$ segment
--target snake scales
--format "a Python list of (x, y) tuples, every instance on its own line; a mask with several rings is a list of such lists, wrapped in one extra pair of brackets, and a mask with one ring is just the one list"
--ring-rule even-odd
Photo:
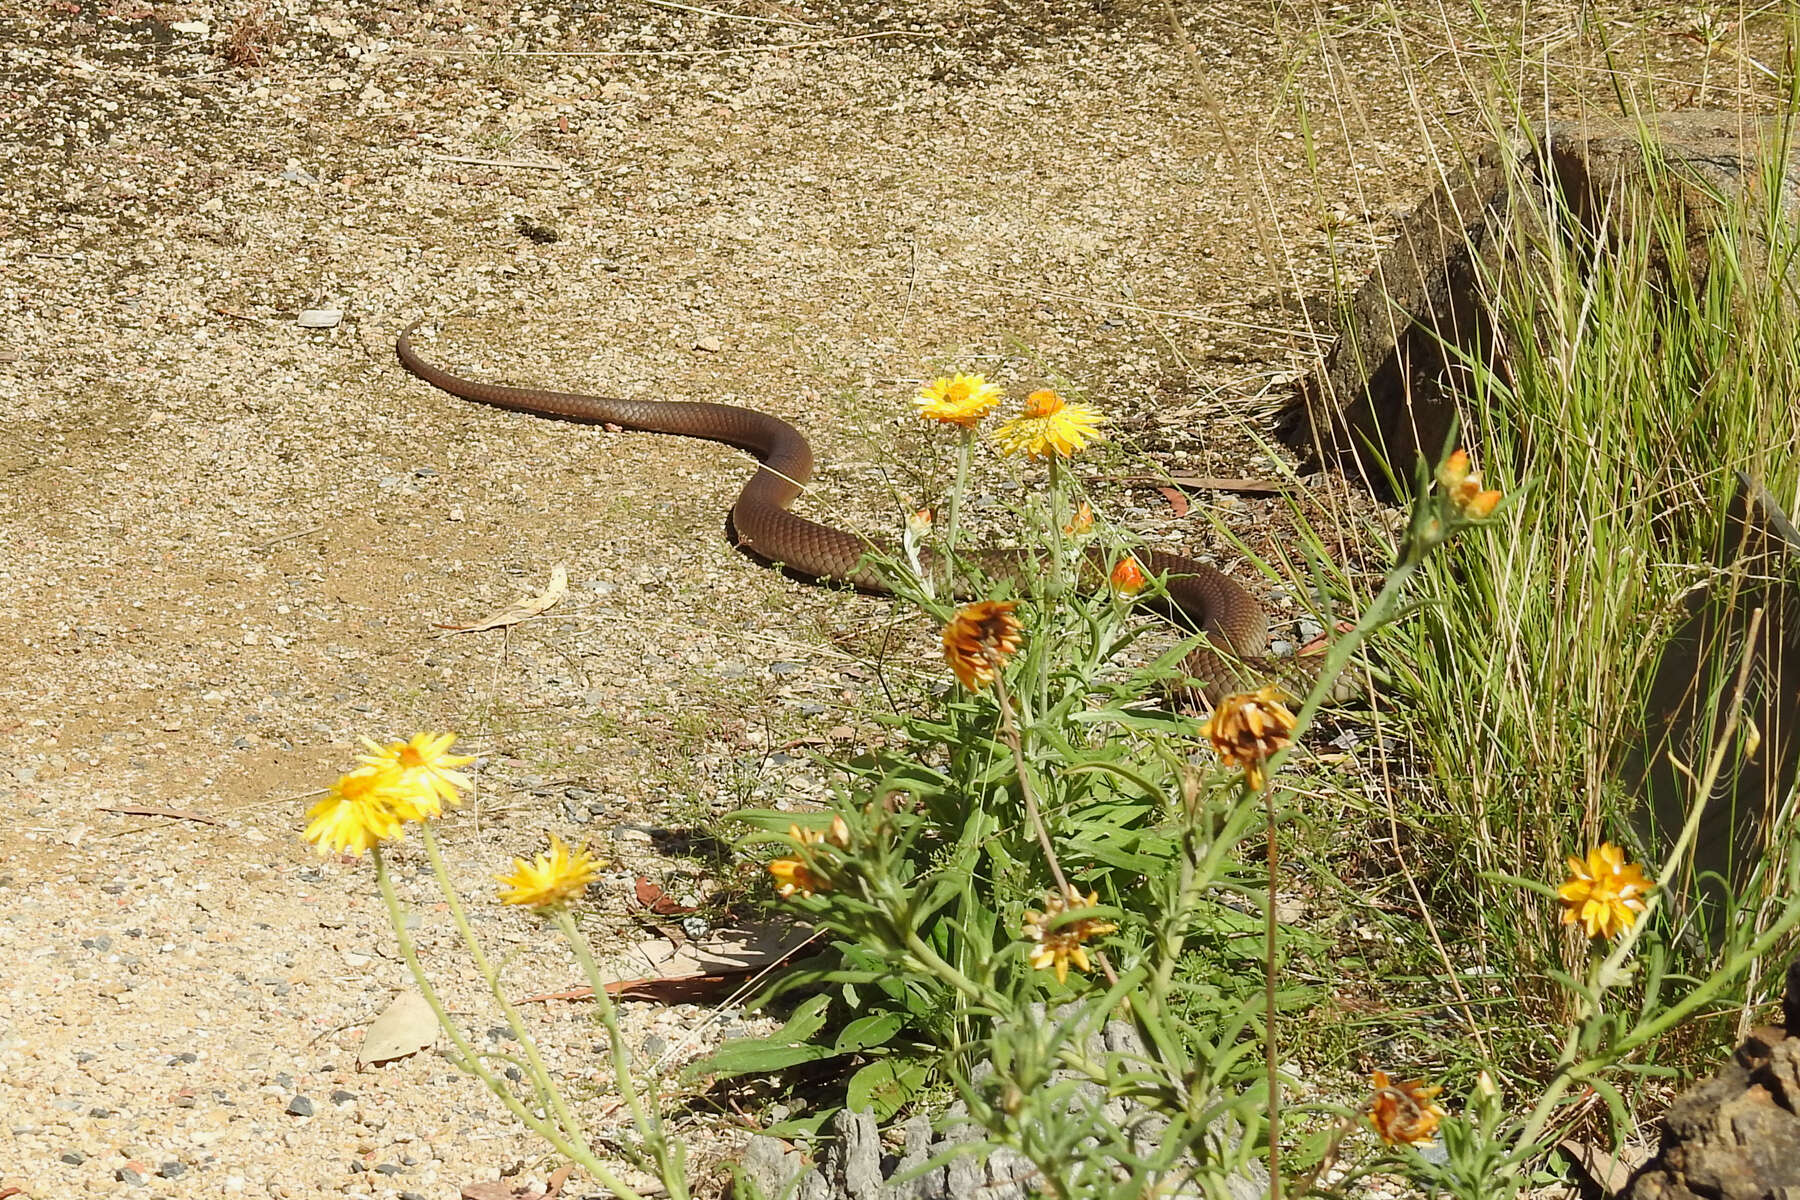
[[(813, 458), (809, 443), (795, 427), (767, 413), (716, 403), (636, 400), (485, 383), (456, 376), (425, 360), (411, 342), (418, 320), (400, 335), (395, 351), (405, 369), (422, 380), (460, 398), (521, 412), (588, 423), (607, 423), (638, 431), (685, 436), (731, 445), (755, 455), (762, 465), (743, 487), (731, 511), (732, 523), (743, 545), (762, 558), (821, 581), (834, 581), (881, 594), (888, 590), (881, 575), (864, 560), (875, 544), (862, 536), (803, 518), (788, 509), (812, 476)], [(1168, 598), (1184, 622), (1206, 634), (1210, 644), (1195, 651), (1185, 664), (1212, 700), (1247, 681), (1295, 675), (1294, 663), (1267, 660), (1268, 617), (1260, 601), (1216, 568), (1174, 554), (1145, 550), (1135, 555), (1148, 574), (1165, 576)], [(1020, 557), (1001, 550), (979, 555), (985, 569), (1018, 570)]]

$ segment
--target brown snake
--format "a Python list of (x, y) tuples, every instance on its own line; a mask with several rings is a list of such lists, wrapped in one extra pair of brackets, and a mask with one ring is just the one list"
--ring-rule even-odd
[[(588, 423), (606, 423), (637, 431), (685, 436), (727, 444), (756, 455), (762, 465), (742, 488), (730, 516), (742, 544), (760, 557), (821, 581), (839, 582), (880, 594), (889, 590), (882, 576), (864, 557), (879, 546), (862, 536), (805, 519), (788, 510), (812, 476), (813, 458), (808, 440), (790, 424), (762, 412), (716, 403), (632, 400), (478, 382), (453, 375), (421, 358), (410, 338), (422, 321), (415, 321), (399, 337), (395, 350), (404, 369), (426, 382), (460, 398), (527, 413)], [(1147, 574), (1165, 576), (1168, 598), (1187, 623), (1206, 634), (1211, 646), (1201, 646), (1185, 663), (1187, 671), (1202, 681), (1210, 700), (1251, 680), (1295, 675), (1294, 662), (1263, 659), (1268, 639), (1268, 617), (1260, 601), (1216, 568), (1178, 555), (1146, 550), (1135, 554)], [(996, 575), (1019, 569), (1019, 555), (986, 551), (974, 557), (985, 567), (1003, 563)]]

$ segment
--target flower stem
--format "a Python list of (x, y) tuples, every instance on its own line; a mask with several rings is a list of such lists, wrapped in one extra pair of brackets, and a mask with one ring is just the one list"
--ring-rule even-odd
[(994, 685), (1002, 736), (1012, 752), (1023, 804), (1026, 823), (1037, 839), (1044, 853), (1046, 863), (1055, 882), (1060, 899), (1068, 900), (1073, 893), (1063, 873), (1051, 838), (1042, 818), (1023, 751), (1022, 738), (1014, 720), (1011, 701), (1001, 673), (996, 662)]
[(1069, 522), (1067, 498), (1064, 491), (1064, 483), (1060, 457), (1052, 453), (1048, 461), (1048, 487), (1051, 507), (1049, 537), (1052, 552), (1050, 594), (1051, 600), (1060, 600), (1068, 591), (1067, 557), (1067, 541), (1063, 527)]
[(526, 1054), (532, 1080), (540, 1098), (555, 1115), (562, 1127), (578, 1138), (580, 1125), (557, 1087), (518, 1011), (506, 996), (497, 971), (493, 969), (481, 947), (447, 871), (433, 829), (429, 823), (421, 823), (421, 836), (435, 878), (452, 920), (466, 948), (506, 1021), (508, 1027)]
[(417, 958), (416, 949), (406, 929), (404, 913), (380, 850), (380, 846), (371, 848), (377, 880), (403, 959), (420, 991), (455, 1048), (454, 1063), (479, 1079), (515, 1117), (565, 1157), (585, 1169), (620, 1200), (645, 1200), (640, 1194), (629, 1187), (595, 1156), (577, 1130), (573, 1137), (553, 1122), (534, 1115), (503, 1082), (483, 1065), (479, 1055), (452, 1019)]
[(1281, 1093), (1278, 1067), (1277, 1036), (1278, 1015), (1276, 1001), (1277, 931), (1276, 890), (1279, 864), (1274, 789), (1265, 786), (1263, 790), (1265, 804), (1267, 845), (1265, 982), (1265, 1062), (1268, 1092), (1267, 1116), (1268, 1136), (1269, 1200), (1282, 1200), (1282, 1181), (1280, 1170), (1280, 1113)]
[(558, 907), (551, 915), (552, 922), (568, 943), (591, 989), (600, 1020), (607, 1033), (615, 1081), (640, 1136), (649, 1150), (672, 1200), (686, 1200), (687, 1193), (683, 1149), (677, 1144), (672, 1149), (664, 1136), (659, 1116), (653, 1108), (647, 1108), (640, 1097), (631, 1073), (631, 1056), (618, 1021), (617, 1011), (586, 940), (566, 908)]
[(946, 503), (946, 527), (943, 541), (944, 553), (941, 563), (943, 578), (939, 583), (948, 590), (947, 594), (954, 594), (956, 555), (960, 525), (961, 502), (967, 488), (974, 450), (976, 431), (972, 426), (962, 430), (958, 451), (955, 481)]

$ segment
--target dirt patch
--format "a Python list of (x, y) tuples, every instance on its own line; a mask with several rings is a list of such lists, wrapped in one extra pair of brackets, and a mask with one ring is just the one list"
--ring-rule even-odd
[[(802, 586), (735, 553), (721, 528), (746, 463), (718, 447), (510, 417), (434, 393), (396, 368), (392, 340), (416, 316), (445, 320), (428, 353), (460, 374), (573, 388), (754, 404), (806, 428), (824, 465), (808, 513), (873, 532), (943, 486), (947, 454), (905, 416), (916, 382), (945, 368), (981, 369), (1017, 388), (1054, 376), (1108, 408), (1117, 436), (1097, 475), (1136, 473), (1129, 451), (1199, 475), (1268, 477), (1262, 423), (1317, 352), (1314, 318), (1431, 170), (1418, 114), (1467, 114), (1462, 79), (1399, 65), (1485, 51), (1446, 40), (1435, 11), (1397, 29), (1310, 11), (1219, 6), (1184, 13), (1223, 111), (1207, 113), (1155, 4), (749, 5), (730, 18), (640, 4), (527, 8), (458, 0), (426, 7), (298, 0), (284, 7), (60, 3), (0, 20), (0, 588), (0, 943), (11, 965), (0, 1010), (0, 1164), (29, 1195), (455, 1195), (459, 1184), (546, 1162), (480, 1091), (432, 1055), (358, 1073), (356, 1037), (404, 980), (365, 866), (310, 858), (295, 839), (306, 795), (348, 764), (356, 737), (454, 727), (483, 755), (481, 804), (445, 824), (455, 869), (471, 889), (550, 832), (596, 840), (615, 860), (594, 927), (603, 946), (632, 942), (622, 900), (639, 870), (699, 894), (725, 869), (656, 855), (640, 828), (703, 825), (745, 803), (801, 803), (814, 791), (796, 741), (850, 737), (857, 703), (914, 686), (918, 629), (881, 601)], [(1199, 516), (1178, 520), (1155, 493), (1108, 489), (1105, 507), (1156, 544), (1240, 566)], [(520, 918), (484, 914), (521, 992), (567, 985), (573, 967)], [(436, 625), (479, 617), (540, 584), (566, 562), (572, 598), (550, 618), (502, 635), (446, 636)], [(733, 1028), (733, 1016), (634, 1006), (631, 1036), (671, 1062)], [(592, 1077), (595, 1034), (577, 1005), (543, 1015), (544, 1040), (573, 1076)], [(1689, 98), (1714, 59), (1654, 26), (1633, 42)], [(1254, 548), (1279, 543), (1278, 505), (1219, 494), (1215, 512)], [(448, 924), (416, 860), (401, 863), (427, 952), (447, 952)], [(1564, 39), (1557, 60), (1598, 97), (1597, 48)], [(991, 474), (975, 507), (998, 532), (1017, 482)], [(220, 825), (101, 812), (123, 805), (201, 812)], [(694, 1119), (701, 1158), (733, 1142), (722, 1122)], [(343, 311), (335, 329), (301, 329), (300, 311)]]

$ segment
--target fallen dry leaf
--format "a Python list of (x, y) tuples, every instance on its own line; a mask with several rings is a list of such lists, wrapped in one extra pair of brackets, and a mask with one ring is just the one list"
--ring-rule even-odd
[(442, 625), (438, 627), (458, 633), (475, 632), (510, 626), (543, 613), (564, 598), (568, 589), (566, 566), (559, 563), (553, 569), (549, 584), (542, 593), (522, 599), (505, 609), (473, 624), (464, 626)]
[(358, 1053), (359, 1066), (379, 1064), (409, 1056), (433, 1044), (439, 1035), (439, 1025), (435, 1014), (426, 1000), (419, 992), (409, 989), (398, 994), (385, 1010), (368, 1026)]
[(548, 1190), (541, 1192), (535, 1190), (535, 1182), (516, 1183), (506, 1179), (499, 1179), (466, 1184), (460, 1188), (460, 1200), (546, 1200), (557, 1193)]
[(662, 916), (682, 915), (696, 912), (696, 906), (679, 904), (659, 885), (642, 876), (638, 876), (635, 883), (635, 897), (637, 902), (650, 912)]

